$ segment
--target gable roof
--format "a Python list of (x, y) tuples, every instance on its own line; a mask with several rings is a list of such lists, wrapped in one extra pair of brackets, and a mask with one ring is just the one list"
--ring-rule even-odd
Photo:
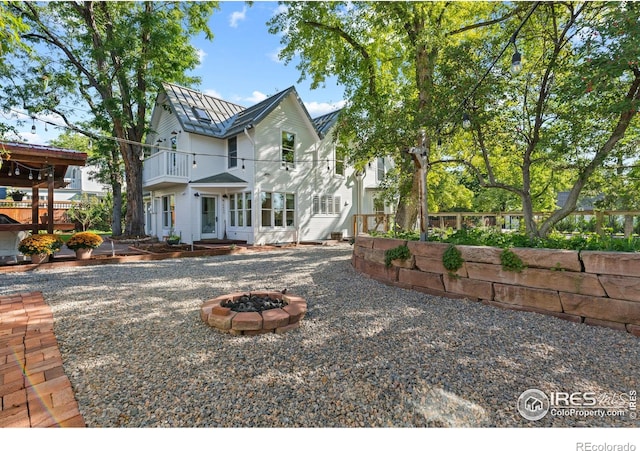
[(340, 112), (343, 110), (341, 109), (329, 113), (318, 117), (313, 120), (315, 126), (321, 135), (321, 136), (325, 136), (327, 133), (336, 122)]
[(285, 99), (290, 95), (294, 95), (300, 108), (319, 137), (323, 138), (325, 133), (335, 122), (338, 111), (316, 118), (312, 119), (294, 87), (292, 86), (248, 108), (210, 96), (206, 94), (168, 82), (163, 82), (162, 85), (166, 94), (169, 105), (162, 104), (161, 107), (174, 111), (181, 126), (184, 131), (222, 139), (236, 135), (242, 132), (245, 127), (249, 128), (258, 123), (270, 113)]

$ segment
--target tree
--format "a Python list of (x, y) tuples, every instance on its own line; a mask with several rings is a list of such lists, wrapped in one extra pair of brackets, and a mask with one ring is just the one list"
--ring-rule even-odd
[[(469, 85), (470, 81), (464, 77), (454, 76), (459, 88), (442, 93), (440, 86), (444, 76), (438, 71), (444, 49), (481, 41), (489, 30), (494, 29), (522, 8), (519, 4), (511, 6), (496, 2), (286, 2), (286, 9), (269, 21), (270, 33), (282, 33), (283, 49), (279, 55), (288, 63), (298, 56), (301, 78), (311, 77), (313, 87), (321, 86), (329, 75), (335, 75), (344, 88), (348, 102), (337, 128), (342, 145), (350, 149), (349, 161), (359, 169), (374, 157), (391, 156), (405, 176), (398, 177), (399, 198), (396, 222), (404, 229), (413, 227), (419, 214), (426, 216), (420, 194), (422, 168), (430, 159), (439, 157), (439, 150), (434, 146), (436, 131), (454, 104), (461, 99), (461, 88)], [(420, 145), (427, 156), (426, 163), (418, 153), (408, 153), (407, 149)]]
[(163, 80), (189, 84), (197, 80), (184, 75), (186, 71), (195, 67), (199, 61), (196, 50), (189, 42), (190, 37), (202, 31), (211, 40), (213, 36), (206, 22), (217, 6), (217, 2), (48, 2), (44, 4), (28, 2), (9, 2), (9, 8), (14, 14), (21, 17), (30, 30), (22, 35), (22, 39), (30, 43), (36, 51), (14, 56), (22, 62), (14, 66), (21, 69), (9, 75), (9, 83), (4, 83), (5, 105), (15, 99), (21, 99), (24, 108), (31, 113), (50, 112), (59, 115), (71, 129), (83, 134), (93, 135), (74, 123), (75, 107), (66, 107), (60, 99), (85, 104), (92, 113), (92, 127), (102, 131), (101, 136), (112, 137), (122, 158), (126, 175), (127, 208), (125, 222), (125, 235), (144, 235), (144, 220), (142, 194), (142, 143), (148, 131), (147, 122), (151, 107)]
[[(582, 3), (542, 3), (521, 32), (519, 42), (523, 53), (528, 56), (527, 70), (515, 77), (506, 76), (504, 71), (493, 74), (487, 79), (487, 87), (478, 91), (471, 106), (472, 126), (469, 132), (461, 131), (473, 145), (454, 148), (455, 160), (468, 166), (482, 187), (505, 190), (519, 197), (522, 203), (526, 231), (531, 236), (545, 236), (556, 224), (575, 210), (577, 201), (588, 180), (610, 159), (614, 159), (626, 133), (638, 136), (637, 112), (640, 101), (640, 72), (636, 55), (640, 40), (638, 13), (640, 9), (637, 4), (586, 2)], [(549, 202), (554, 187), (569, 190), (568, 202), (537, 223), (535, 213), (537, 209), (554, 210), (554, 205)], [(498, 166), (510, 171), (495, 171)]]
[(122, 214), (123, 210), (122, 195), (122, 187), (124, 176), (124, 169), (121, 156), (118, 150), (118, 146), (109, 140), (97, 140), (95, 145), (91, 139), (84, 135), (74, 132), (66, 131), (50, 142), (52, 145), (84, 152), (88, 154), (87, 164), (97, 166), (97, 171), (91, 174), (91, 178), (110, 187), (111, 191), (111, 196), (108, 204), (113, 207), (110, 213), (110, 228), (114, 236), (118, 236), (122, 234)]

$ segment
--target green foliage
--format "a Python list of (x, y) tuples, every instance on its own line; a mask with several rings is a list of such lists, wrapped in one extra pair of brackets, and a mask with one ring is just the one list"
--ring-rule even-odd
[(503, 249), (500, 255), (500, 259), (502, 268), (508, 271), (521, 272), (524, 268), (523, 262), (519, 256), (509, 249)]
[(81, 200), (75, 204), (67, 211), (67, 215), (70, 220), (81, 224), (83, 231), (87, 231), (87, 229), (92, 228), (103, 230), (110, 230), (111, 211), (113, 207), (109, 195), (105, 198), (83, 194)]
[(398, 259), (403, 261), (408, 259), (411, 255), (409, 250), (406, 245), (401, 245), (394, 248), (385, 251), (385, 266), (390, 268), (392, 261)]
[[(629, 252), (640, 252), (640, 237), (635, 236), (624, 238), (608, 235), (601, 236), (594, 233), (585, 233), (577, 235), (566, 236), (560, 233), (551, 233), (547, 238), (532, 238), (525, 233), (501, 232), (491, 228), (475, 228), (455, 231), (451, 230), (442, 230), (439, 235), (431, 235), (429, 241), (449, 243), (456, 245), (463, 245), (490, 246), (504, 248), (522, 247), (527, 248), (539, 248), (577, 250), (591, 250)], [(419, 235), (415, 233), (396, 232), (395, 236), (392, 232), (385, 234), (376, 234), (375, 236), (392, 238), (399, 236), (407, 240), (419, 241)]]
[(464, 260), (461, 255), (461, 252), (457, 249), (455, 245), (451, 244), (445, 251), (442, 258), (443, 265), (450, 273), (454, 273), (462, 267)]
[[(191, 43), (191, 38), (202, 33), (209, 39), (214, 36), (208, 26), (208, 18), (218, 6), (217, 2), (8, 2), (6, 9), (31, 29), (21, 38), (34, 49), (29, 52), (14, 51), (11, 70), (0, 70), (0, 107), (22, 107), (32, 113), (52, 113), (86, 133), (98, 131), (100, 135), (117, 138), (119, 142), (108, 140), (108, 152), (118, 152), (125, 164), (128, 204), (125, 233), (129, 235), (144, 235), (144, 220), (142, 194), (139, 183), (142, 176), (141, 147), (137, 144), (145, 141), (149, 117), (163, 80), (189, 85), (200, 81), (187, 73), (199, 64), (198, 50)], [(91, 111), (85, 123), (74, 122), (78, 107)], [(108, 172), (117, 174), (119, 162), (111, 158), (113, 165)], [(120, 196), (113, 191), (118, 205)], [(48, 83), (42, 83), (46, 74)]]

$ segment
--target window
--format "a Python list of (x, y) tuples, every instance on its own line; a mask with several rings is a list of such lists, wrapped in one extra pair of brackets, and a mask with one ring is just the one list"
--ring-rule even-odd
[(261, 225), (264, 227), (268, 227), (272, 226), (272, 210), (271, 193), (265, 192), (261, 192), (261, 219), (262, 217)]
[(228, 168), (237, 168), (237, 137), (233, 137), (228, 139), (227, 143), (228, 153)]
[(384, 178), (385, 174), (385, 167), (384, 158), (378, 158), (377, 161), (377, 180), (381, 182)]
[(211, 118), (209, 115), (208, 111), (200, 107), (194, 106), (193, 105), (192, 110), (193, 112), (198, 121), (203, 122), (209, 123), (211, 122)]
[(312, 202), (313, 214), (316, 215), (320, 214), (325, 215), (339, 215), (341, 211), (341, 196), (336, 196), (324, 195), (322, 196), (313, 196)]
[(282, 131), (281, 147), (282, 151), (281, 160), (282, 158), (282, 167), (293, 168), (295, 167), (294, 151), (295, 149), (295, 136), (293, 133)]
[(344, 176), (345, 166), (345, 150), (339, 147), (336, 147), (335, 152), (335, 174)]
[(295, 195), (290, 193), (273, 193), (263, 192), (261, 195), (261, 215), (263, 227), (295, 227)]
[(162, 220), (163, 228), (173, 228), (175, 224), (175, 195), (170, 195), (168, 196), (162, 196)]
[(252, 223), (251, 213), (251, 193), (247, 192), (244, 193), (230, 194), (230, 226), (235, 227), (250, 227)]

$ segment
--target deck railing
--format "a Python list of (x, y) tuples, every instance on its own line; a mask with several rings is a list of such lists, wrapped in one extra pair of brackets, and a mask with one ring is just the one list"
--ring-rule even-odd
[(143, 173), (143, 184), (155, 179), (166, 177), (188, 179), (189, 175), (189, 169), (191, 162), (189, 154), (173, 151), (161, 151), (148, 157), (144, 160)]

